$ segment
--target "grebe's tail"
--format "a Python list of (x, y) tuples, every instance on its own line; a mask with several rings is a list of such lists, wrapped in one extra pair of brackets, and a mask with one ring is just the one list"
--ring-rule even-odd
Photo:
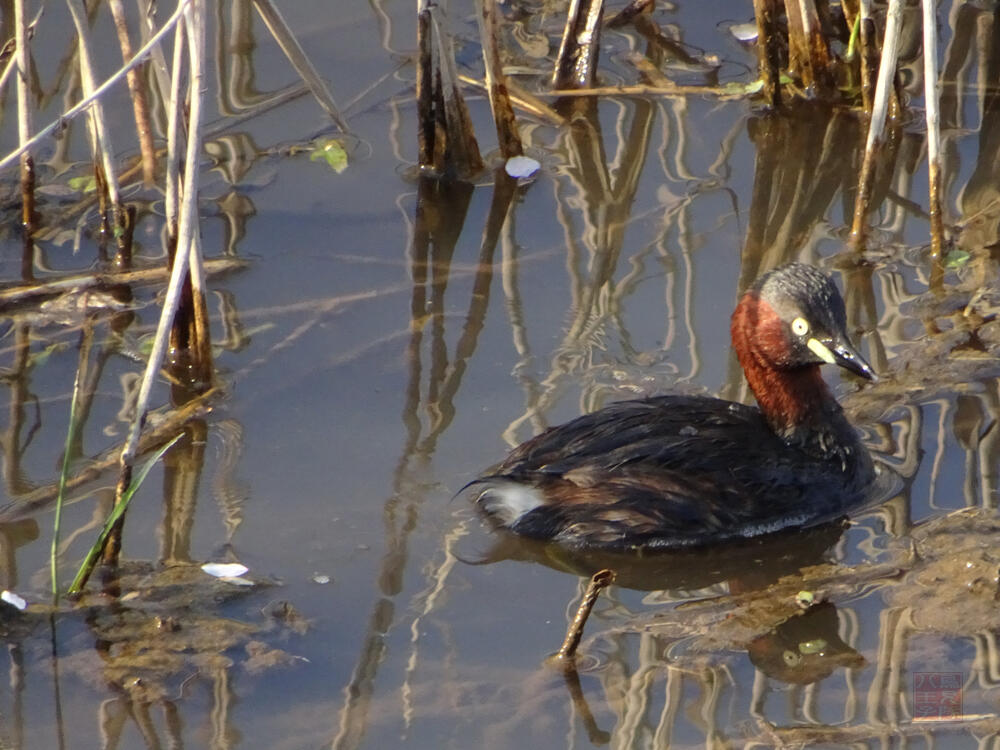
[(456, 497), (467, 493), (470, 489), (474, 488), (474, 499), (477, 506), (489, 517), (501, 526), (509, 528), (514, 526), (527, 514), (546, 503), (546, 498), (540, 489), (501, 475), (494, 475), (479, 478), (468, 483), (457, 493)]

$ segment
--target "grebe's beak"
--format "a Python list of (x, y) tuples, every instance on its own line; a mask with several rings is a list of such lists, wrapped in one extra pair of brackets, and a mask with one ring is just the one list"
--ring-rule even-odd
[(837, 365), (871, 381), (877, 381), (877, 377), (873, 369), (849, 341), (845, 334), (825, 341), (814, 338), (809, 339), (807, 343), (808, 348), (819, 358), (827, 363)]

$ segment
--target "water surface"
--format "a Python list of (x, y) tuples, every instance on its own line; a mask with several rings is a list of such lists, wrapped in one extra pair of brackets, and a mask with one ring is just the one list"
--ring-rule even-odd
[[(490, 174), (466, 187), (416, 181), (413, 3), (285, 3), (285, 16), (342, 105), (355, 135), (349, 168), (339, 176), (298, 147), (333, 133), (315, 102), (304, 96), (239, 122), (222, 118), (297, 80), (247, 2), (219, 5), (210, 19), (212, 133), (207, 139), (202, 208), (205, 254), (244, 260), (242, 268), (212, 278), (213, 338), (226, 394), (152, 474), (128, 514), (124, 602), (94, 598), (53, 618), (11, 616), (6, 633), (8, 680), (0, 690), (0, 735), (10, 747), (618, 747), (796, 742), (887, 744), (917, 734), (970, 748), (997, 733), (996, 550), (998, 367), (994, 89), (986, 85), (998, 54), (994, 15), (962, 3), (942, 14), (948, 224), (955, 239), (943, 284), (929, 292), (925, 151), (919, 117), (919, 60), (907, 66), (913, 116), (898, 133), (867, 252), (860, 259), (845, 249), (862, 132), (855, 114), (805, 106), (779, 118), (740, 98), (603, 96), (570, 127), (524, 118), (522, 136), (543, 167), (537, 178), (520, 186), (501, 225)], [(845, 292), (852, 329), (883, 379), (872, 387), (830, 372), (830, 384), (899, 482), (891, 497), (839, 528), (677, 559), (614, 562), (622, 581), (603, 595), (588, 625), (578, 673), (563, 673), (544, 662), (558, 647), (589, 572), (607, 562), (538, 545), (501, 544), (453, 493), (515, 445), (542, 429), (614, 400), (664, 391), (746, 397), (728, 345), (728, 315), (740, 291), (762, 270), (789, 260), (810, 261), (832, 272)], [(6, 313), (4, 467), (3, 584), (35, 602), (46, 603), (52, 505), (24, 503), (30, 490), (56, 481), (83, 318), (43, 315), (33, 308)], [(601, 53), (603, 82), (632, 81), (629, 51), (652, 55), (680, 82), (750, 81), (756, 57), (729, 35), (730, 3), (703, 3), (652, 14), (661, 31), (714, 71), (704, 75), (653, 50), (633, 30), (607, 32)], [(156, 287), (144, 287), (122, 343), (98, 317), (91, 366), (101, 368), (77, 458), (79, 467), (123, 440), (122, 391), (141, 368), (128, 354), (156, 324)], [(36, 277), (93, 266), (95, 215), (69, 208), (78, 197), (53, 189), (40, 207), (50, 232), (37, 241)], [(68, 580), (104, 517), (114, 476), (107, 472), (75, 494), (64, 520), (63, 577)], [(46, 20), (38, 34), (40, 78), (50, 92), (37, 121), (57, 116), (63, 91), (57, 63), (68, 52), (60, 19)], [(70, 131), (66, 154), (47, 147), (41, 183), (59, 188), (87, 169), (82, 124)], [(451, 9), (458, 59), (470, 75), (481, 77), (475, 20), (468, 8)], [(257, 587), (205, 583), (192, 564), (230, 558), (248, 565)], [(136, 229), (144, 260), (159, 258), (162, 204), (149, 201)], [(549, 63), (507, 38), (523, 86), (542, 87)], [(22, 242), (9, 207), (2, 278), (19, 281)], [(495, 143), (488, 103), (473, 89), (468, 102), (484, 153)], [(532, 9), (522, 32), (557, 39), (563, 13)], [(949, 708), (956, 679), (963, 703), (953, 720), (917, 723), (918, 713)], [(119, 91), (114, 127), (129, 144), (130, 107)], [(793, 599), (809, 589), (827, 601), (801, 614)], [(17, 140), (10, 101), (0, 136), (5, 150)], [(69, 236), (81, 219), (86, 230), (77, 253)], [(98, 62), (108, 70), (118, 63), (110, 50)], [(164, 384), (153, 403), (170, 401)]]

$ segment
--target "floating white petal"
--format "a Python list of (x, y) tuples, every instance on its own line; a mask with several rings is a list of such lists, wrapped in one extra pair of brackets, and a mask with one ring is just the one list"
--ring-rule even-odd
[(218, 578), (227, 578), (241, 576), (249, 571), (247, 567), (238, 563), (206, 563), (201, 566), (201, 569), (208, 574)]
[(758, 29), (756, 23), (745, 23), (741, 24), (734, 24), (728, 28), (730, 32), (738, 41), (745, 43), (755, 41), (758, 36)]
[(516, 156), (507, 160), (505, 166), (505, 170), (510, 177), (517, 178), (523, 178), (530, 177), (538, 171), (541, 165), (538, 161), (530, 157), (522, 156)]
[(0, 599), (18, 609), (23, 611), (27, 606), (27, 602), (22, 598), (16, 594), (8, 590), (3, 590), (0, 594)]

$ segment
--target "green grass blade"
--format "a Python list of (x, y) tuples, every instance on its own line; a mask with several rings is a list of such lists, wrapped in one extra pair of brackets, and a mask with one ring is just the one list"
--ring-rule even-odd
[(64, 501), (64, 495), (69, 469), (71, 447), (75, 436), (76, 420), (76, 412), (78, 388), (74, 387), (71, 400), (69, 420), (59, 480), (54, 516), (54, 524), (50, 554), (50, 566), (51, 586), (53, 597), (58, 596), (58, 583), (57, 562), (62, 510)]
[(50, 551), (50, 564), (51, 588), (54, 600), (58, 597), (58, 574), (57, 567), (59, 538), (61, 529), (61, 518), (72, 448), (79, 426), (77, 422), (77, 408), (83, 375), (89, 355), (93, 331), (89, 321), (80, 334), (80, 354), (78, 366), (75, 376), (71, 398), (69, 420), (64, 448), (63, 458), (60, 472), (54, 516), (52, 541)]
[(857, 51), (861, 22), (862, 21), (860, 12), (851, 30), (848, 44), (844, 59), (847, 61), (852, 61)]
[(70, 587), (68, 593), (73, 594), (78, 593), (85, 584), (103, 550), (112, 528), (123, 515), (135, 493), (139, 488), (155, 463), (182, 437), (184, 433), (180, 433), (158, 450), (142, 467), (123, 494), (121, 502), (117, 504), (107, 518), (100, 534), (90, 549)]

